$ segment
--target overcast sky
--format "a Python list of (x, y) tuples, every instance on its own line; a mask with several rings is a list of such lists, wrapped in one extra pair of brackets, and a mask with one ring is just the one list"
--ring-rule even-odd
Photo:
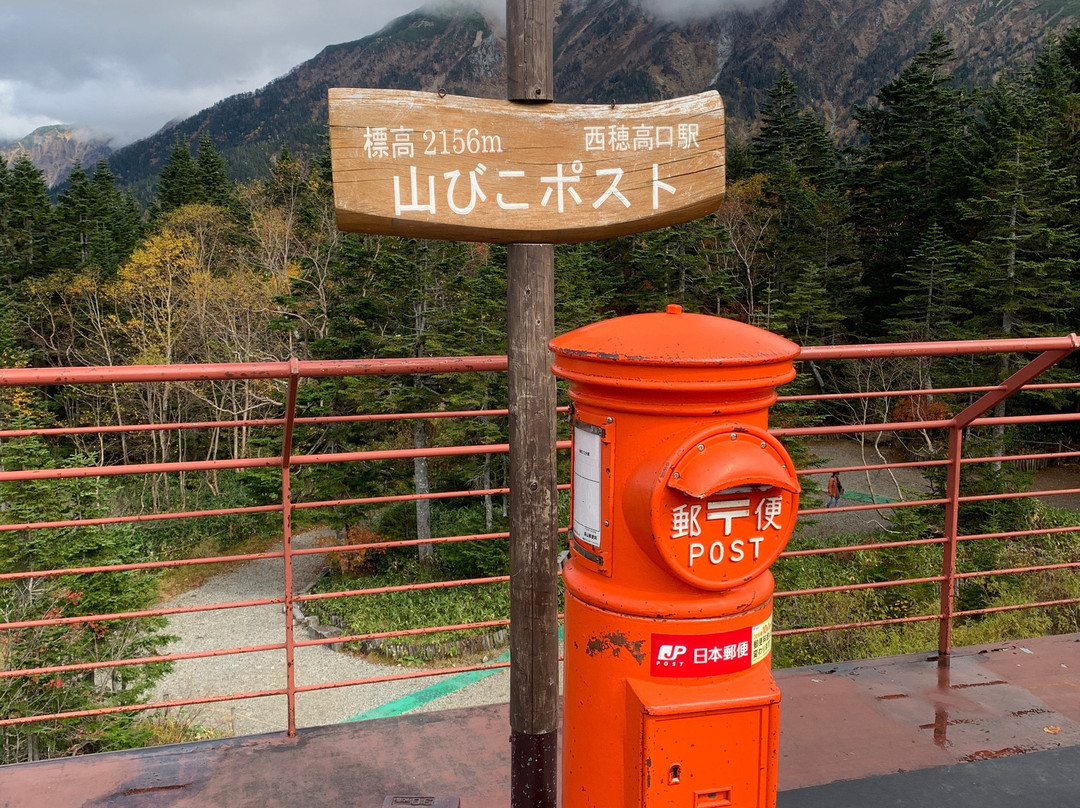
[(424, 4), (417, 0), (116, 0), (0, 0), (0, 139), (16, 139), (47, 123), (65, 123), (87, 128), (115, 138), (115, 146), (150, 135), (172, 119), (186, 117), (230, 95), (259, 88), (331, 44), (359, 39), (378, 30), (392, 19)]
[[(426, 4), (423, 0), (53, 0), (0, 0), (0, 140), (20, 138), (39, 126), (55, 123), (75, 125), (113, 139), (114, 147), (153, 134), (170, 120), (186, 117), (236, 93), (257, 89), (332, 44), (356, 40), (377, 31), (392, 19)], [(641, 0), (657, 11), (703, 13), (734, 3), (757, 4), (765, 0)], [(505, 12), (505, 0), (471, 0), (496, 12)]]

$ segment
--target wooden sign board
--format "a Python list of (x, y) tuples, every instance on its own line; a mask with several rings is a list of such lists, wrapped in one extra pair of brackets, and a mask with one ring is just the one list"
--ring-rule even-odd
[(461, 241), (555, 243), (592, 241), (686, 222), (716, 210), (725, 190), (725, 127), (722, 101), (716, 91), (655, 103), (627, 105), (528, 104), (397, 90), (331, 89), (329, 99), (331, 154), (337, 223), (341, 230)]

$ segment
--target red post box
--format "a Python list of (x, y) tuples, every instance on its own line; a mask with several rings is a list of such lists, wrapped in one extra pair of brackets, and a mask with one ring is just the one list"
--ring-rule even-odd
[(683, 313), (678, 305), (664, 312), (621, 317), (587, 326), (552, 340), (554, 374), (569, 381), (573, 423), (573, 455), (571, 556), (564, 570), (566, 599), (563, 713), (562, 808), (702, 808), (775, 806), (779, 696), (770, 668), (773, 579), (769, 567), (783, 549), (794, 526), (800, 488), (791, 459), (781, 444), (766, 431), (768, 407), (776, 400), (775, 388), (793, 378), (797, 345), (761, 329), (722, 318)]

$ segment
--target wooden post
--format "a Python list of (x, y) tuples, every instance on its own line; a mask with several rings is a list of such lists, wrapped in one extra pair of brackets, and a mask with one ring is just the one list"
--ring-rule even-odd
[[(550, 244), (511, 244), (508, 249), (508, 335), (510, 438), (511, 627), (510, 636), (511, 808), (556, 808), (557, 734), (559, 709), (558, 676), (556, 469), (555, 465), (556, 389), (547, 344), (554, 335), (554, 246)], [(507, 0), (507, 93), (511, 102), (553, 101), (553, 42), (554, 12), (552, 0)]]
[(507, 0), (507, 100), (518, 102), (554, 101), (553, 64), (554, 8), (553, 0)]
[(508, 326), (510, 438), (511, 625), (510, 709), (512, 766), (511, 787), (513, 808), (554, 808), (556, 792), (558, 714), (557, 525), (555, 462), (555, 417), (556, 391), (547, 344), (553, 333), (554, 313), (553, 274), (554, 256), (552, 245), (512, 244), (509, 248)]
[(554, 0), (507, 0), (507, 100), (473, 99), (430, 93), (361, 89), (332, 89), (328, 95), (337, 226), (346, 231), (508, 244), (508, 327), (511, 488), (511, 784), (513, 808), (555, 808), (559, 711), (557, 521), (555, 459), (556, 389), (547, 345), (554, 335), (554, 243), (570, 243), (616, 237), (690, 221), (717, 209), (724, 192), (724, 116), (721, 98), (715, 91), (651, 104), (571, 105), (553, 103)]

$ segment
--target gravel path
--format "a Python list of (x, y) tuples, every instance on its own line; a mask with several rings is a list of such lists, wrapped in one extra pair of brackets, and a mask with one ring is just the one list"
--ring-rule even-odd
[[(927, 494), (928, 488), (926, 481), (918, 469), (896, 469), (852, 472), (842, 472), (840, 476), (846, 494), (863, 495), (841, 499), (840, 506), (869, 504), (871, 494), (879, 500), (913, 499)], [(800, 534), (808, 536), (820, 537), (832, 534), (856, 533), (886, 527), (890, 510), (867, 510), (852, 512), (839, 511), (806, 517), (800, 520)], [(870, 465), (901, 461), (884, 447), (881, 454), (869, 443), (863, 448), (857, 441), (841, 439), (811, 442), (810, 447), (811, 454), (822, 461), (825, 468)], [(827, 473), (802, 478), (804, 485), (811, 481), (819, 486), (821, 493), (817, 497), (804, 493), (800, 502), (802, 508), (820, 507), (824, 504)]]
[[(157, 683), (154, 699), (182, 699), (284, 688), (286, 670), (284, 649), (178, 661), (173, 672)], [(167, 653), (182, 653), (280, 643), (284, 641), (284, 613), (281, 605), (269, 605), (170, 616), (168, 632), (180, 638), (167, 647)], [(296, 726), (300, 727), (336, 723), (430, 686), (439, 679), (429, 678), (374, 684), (297, 694)], [(281, 558), (249, 562), (167, 602), (164, 607), (184, 607), (280, 597), (284, 567)], [(184, 714), (196, 724), (239, 736), (287, 729), (287, 707), (284, 695), (229, 701), (184, 708)], [(322, 646), (295, 649), (296, 684), (303, 685), (400, 674), (404, 668), (375, 664)], [(440, 702), (484, 704), (508, 698), (491, 680), (476, 684), (471, 695), (457, 693), (426, 705), (423, 709), (441, 709)], [(316, 580), (322, 569), (321, 556), (311, 555), (294, 559), (295, 591), (302, 592)], [(325, 530), (317, 529), (295, 536), (294, 548), (310, 547)], [(317, 637), (302, 623), (294, 623), (296, 641)]]

